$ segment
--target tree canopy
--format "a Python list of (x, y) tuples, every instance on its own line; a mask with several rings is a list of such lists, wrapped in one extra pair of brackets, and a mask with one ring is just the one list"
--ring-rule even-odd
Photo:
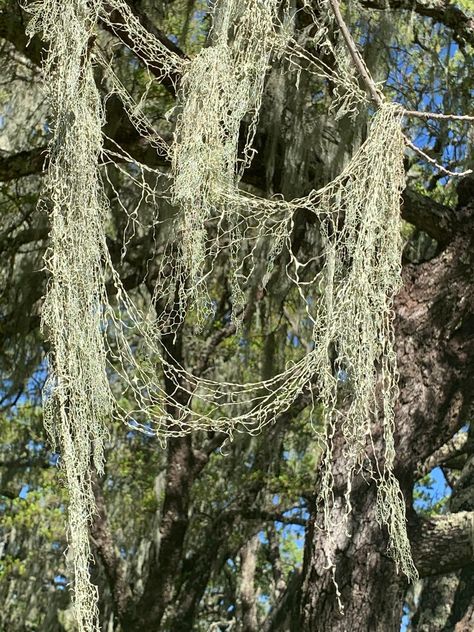
[(1, 322), (0, 592), (3, 596), (0, 629), (56, 632), (106, 630), (275, 632), (359, 630), (466, 631), (474, 628), (474, 493), (471, 416), (474, 401), (473, 256), (474, 221), (473, 94), (474, 6), (472, 1), (203, 0), (42, 0), (35, 2), (0, 1), (0, 174)]

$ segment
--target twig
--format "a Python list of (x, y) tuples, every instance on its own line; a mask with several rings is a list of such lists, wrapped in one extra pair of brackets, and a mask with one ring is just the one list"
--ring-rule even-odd
[(358, 50), (350, 32), (345, 23), (340, 10), (338, 0), (328, 0), (333, 10), (336, 21), (347, 45), (349, 52), (358, 71), (365, 84), (366, 88), (374, 102), (380, 107), (383, 103), (383, 99), (378, 90)]
[(418, 147), (404, 134), (404, 139), (407, 146), (415, 152), (427, 162), (429, 163), (446, 175), (453, 177), (463, 177), (469, 175), (474, 172), (470, 169), (462, 172), (454, 172), (447, 169), (443, 166), (438, 163), (432, 158), (422, 150)]
[(403, 109), (402, 111), (405, 116), (411, 116), (421, 118), (429, 119), (452, 120), (474, 122), (474, 116), (470, 115), (462, 115), (448, 114), (429, 112), (409, 110)]

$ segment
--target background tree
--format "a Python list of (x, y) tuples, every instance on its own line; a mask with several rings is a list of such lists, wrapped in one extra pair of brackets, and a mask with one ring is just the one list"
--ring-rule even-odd
[[(400, 389), (396, 413), (396, 474), (406, 499), (411, 549), (422, 580), (411, 588), (387, 555), (387, 535), (374, 518), (375, 490), (361, 475), (353, 483), (350, 528), (334, 535), (334, 554), (343, 618), (320, 536), (321, 509), (316, 503), (321, 451), (311, 426), (321, 421), (304, 394), (257, 437), (236, 434), (231, 443), (214, 431), (171, 439), (163, 449), (152, 436), (111, 424), (105, 477), (94, 480), (98, 513), (92, 527), (93, 578), (99, 587), (103, 629), (142, 630), (396, 630), (405, 604), (412, 630), (469, 630), (474, 624), (472, 532), (472, 441), (469, 430), (473, 388), (472, 176), (457, 185), (416, 155), (406, 154), (407, 187), (402, 201), (405, 227), (404, 285), (395, 302)], [(43, 94), (40, 67), (45, 45), (38, 34), (29, 42), (24, 30), (29, 18), (16, 2), (2, 2), (0, 28), (2, 43), (2, 154), (0, 160), (2, 227), (1, 367), (2, 375), (2, 547), (0, 588), (5, 604), (0, 615), (1, 627), (11, 630), (72, 630), (64, 552), (65, 497), (55, 468), (58, 456), (50, 451), (42, 430), (38, 396), (45, 378), (44, 348), (38, 328), (47, 275), (42, 264), (49, 231), (47, 213), (37, 208), (49, 134), (49, 106)], [(385, 83), (384, 91), (407, 108), (468, 114), (473, 90), (470, 74), (474, 37), (472, 3), (363, 2), (344, 6), (346, 19), (374, 78)], [(335, 177), (367, 137), (367, 112), (336, 118), (329, 108), (335, 87), (330, 82), (287, 68), (283, 61), (268, 73), (252, 165), (244, 174), (242, 188), (265, 195), (302, 196)], [(219, 261), (212, 292), (216, 313), (197, 340), (192, 319), (175, 340), (164, 341), (186, 368), (230, 379), (237, 366), (243, 383), (273, 376), (310, 346), (310, 326), (285, 275), (288, 251), (278, 255), (267, 288), (253, 287), (243, 313), (243, 328), (238, 334), (230, 317), (232, 286), (227, 260)], [(149, 197), (164, 187), (163, 180), (146, 170), (139, 175), (118, 147), (144, 166), (167, 174), (169, 167), (135, 130), (134, 110), (115, 93), (107, 99), (106, 150), (103, 171), (112, 209), (107, 246), (124, 284), (138, 303), (149, 301), (159, 269), (162, 241), (121, 210), (124, 202), (142, 219), (147, 217)], [(145, 93), (144, 112), (164, 140), (170, 139), (175, 123), (175, 82), (149, 83), (150, 74), (161, 79), (163, 70), (134, 45), (122, 16), (116, 12), (112, 24), (103, 23), (97, 47), (112, 58), (115, 73), (139, 104)], [(179, 57), (194, 56), (205, 43), (209, 27), (206, 2), (126, 2), (143, 25)], [(406, 130), (429, 157), (455, 171), (470, 162), (468, 129), (464, 121), (409, 119)], [(431, 512), (417, 510), (418, 481), (440, 466), (452, 491), (450, 500)], [(311, 214), (300, 211), (292, 238), (293, 251), (310, 258), (321, 248)], [(296, 36), (301, 47), (324, 56), (329, 67), (336, 63), (330, 51), (313, 51), (312, 23), (306, 10), (296, 14)], [(334, 471), (336, 498), (348, 466), (336, 434)], [(130, 183), (142, 174), (148, 188), (143, 198)], [(106, 94), (113, 88), (98, 68), (96, 82)], [(161, 212), (171, 214), (175, 210), (163, 200)]]

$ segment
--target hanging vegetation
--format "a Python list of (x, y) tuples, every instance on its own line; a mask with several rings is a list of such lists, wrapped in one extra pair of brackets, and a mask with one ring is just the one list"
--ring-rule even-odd
[(106, 301), (102, 260), (106, 246), (103, 224), (106, 213), (97, 165), (102, 149), (103, 112), (90, 61), (90, 48), (100, 3), (80, 0), (65, 3), (47, 0), (34, 5), (34, 17), (30, 24), (30, 31), (41, 30), (49, 45), (49, 53), (44, 67), (54, 119), (44, 204), (51, 214), (51, 243), (46, 259), (50, 279), (42, 317), (43, 332), (51, 348), (49, 356), (49, 376), (44, 392), (44, 420), (53, 444), (58, 445), (69, 496), (68, 522), (71, 569), (74, 580), (74, 605), (79, 630), (98, 630), (97, 594), (89, 578), (90, 551), (88, 528), (95, 507), (91, 481), (93, 468), (102, 473), (104, 461), (103, 443), (107, 432), (104, 423), (112, 412), (112, 398), (106, 373), (106, 356), (101, 321), (102, 306)]
[[(403, 159), (406, 142), (401, 130), (402, 108), (384, 100), (375, 88), (375, 98), (362, 89), (350, 49), (327, 36), (337, 27), (325, 1), (318, 13), (306, 7), (313, 20), (315, 50), (330, 51), (335, 61), (332, 68), (293, 39), (289, 7), (285, 0), (217, 0), (213, 5), (210, 45), (189, 61), (174, 54), (142, 27), (123, 0), (44, 0), (27, 5), (32, 14), (30, 33), (40, 31), (49, 48), (44, 68), (53, 117), (47, 182), (43, 199), (51, 220), (51, 241), (46, 260), (50, 278), (42, 316), (44, 335), (49, 344), (49, 377), (44, 395), (45, 425), (59, 448), (69, 494), (69, 538), (76, 616), (80, 631), (98, 630), (97, 593), (89, 578), (90, 550), (87, 526), (93, 515), (92, 469), (103, 471), (107, 419), (114, 413), (133, 426), (162, 440), (199, 430), (258, 433), (304, 393), (310, 393), (323, 419), (321, 441), (325, 446), (319, 497), (325, 508), (324, 534), (331, 539), (333, 508), (332, 438), (341, 435), (349, 468), (344, 493), (349, 514), (351, 481), (362, 468), (378, 485), (377, 517), (390, 533), (390, 551), (401, 570), (412, 580), (416, 575), (406, 535), (404, 501), (392, 469), (394, 458), (394, 407), (397, 396), (397, 376), (391, 306), (401, 278), (400, 197), (405, 185)], [(238, 184), (254, 155), (253, 146), (268, 68), (277, 59), (297, 73), (307, 72), (332, 81), (335, 115), (356, 114), (372, 100), (377, 104), (365, 141), (338, 177), (321, 189), (295, 200), (265, 199), (244, 191)], [(287, 259), (286, 271), (299, 296), (312, 329), (311, 347), (302, 358), (268, 380), (245, 384), (198, 377), (185, 370), (162, 343), (164, 336), (175, 336), (190, 309), (202, 327), (213, 308), (207, 285), (218, 257), (225, 253), (232, 268), (234, 323), (239, 326), (251, 286), (266, 286), (274, 261), (283, 251)], [(133, 179), (151, 208), (151, 226), (167, 222), (179, 245), (169, 242), (161, 255), (151, 308), (144, 311), (125, 290), (107, 248), (105, 229), (109, 210), (101, 178), (103, 102), (112, 93), (117, 95), (142, 138), (161, 155), (171, 158), (171, 174), (158, 174), (169, 182), (160, 195), (178, 208), (174, 217), (163, 219), (158, 216), (157, 194), (143, 176)], [(113, 11), (120, 11), (138, 56), (156, 61), (155, 80), (180, 78), (174, 140), (170, 147), (160, 139), (142, 106), (129, 94), (94, 41), (98, 19), (114, 27)], [(314, 218), (322, 245), (321, 264), (311, 280), (291, 245), (296, 215), (302, 208)], [(110, 373), (119, 378), (128, 402), (126, 408), (114, 399), (109, 383)], [(384, 454), (373, 451), (373, 428), (382, 422)], [(101, 98), (93, 75), (99, 69), (107, 79), (110, 93)], [(143, 175), (144, 166), (125, 155)], [(105, 285), (115, 288), (110, 300)], [(165, 390), (165, 379), (175, 387)]]

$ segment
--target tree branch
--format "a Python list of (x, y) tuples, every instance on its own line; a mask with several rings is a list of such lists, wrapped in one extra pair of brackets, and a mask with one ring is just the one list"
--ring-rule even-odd
[(474, 18), (467, 15), (464, 11), (449, 0), (437, 0), (434, 2), (428, 2), (420, 0), (361, 0), (361, 4), (368, 8), (379, 10), (388, 10), (392, 9), (399, 10), (414, 11), (422, 16), (430, 18), (452, 30), (454, 39), (461, 44), (467, 44), (474, 45)]
[[(130, 35), (127, 18), (120, 11), (108, 3), (104, 3), (105, 12), (109, 15), (108, 19), (102, 19), (101, 24), (103, 28), (113, 34), (119, 39), (143, 61), (153, 74), (165, 87), (174, 97), (176, 93), (176, 86), (180, 79), (180, 74), (175, 71), (171, 73), (165, 72), (156, 59), (151, 59), (148, 53), (143, 46), (140, 46), (140, 40), (131, 34)], [(174, 55), (184, 60), (188, 59), (187, 55), (158, 28), (151, 22), (146, 14), (128, 1), (128, 6), (130, 13), (143, 30), (148, 33), (167, 49), (171, 55)]]
[[(8, 182), (32, 175), (44, 176), (48, 166), (48, 145), (7, 155), (0, 156), (0, 182)], [(120, 141), (119, 146), (135, 160), (152, 168), (160, 166), (166, 166), (170, 163), (164, 158), (158, 155), (157, 151), (147, 144), (130, 125), (121, 125), (114, 140)], [(112, 146), (106, 140), (104, 150), (105, 162), (110, 162), (109, 158), (113, 158), (114, 163), (126, 162), (126, 157), (120, 156), (116, 153), (117, 146)], [(108, 153), (109, 148), (113, 151)], [(108, 104), (112, 102), (109, 98)], [(123, 109), (121, 113), (125, 116)]]
[(430, 518), (419, 518), (416, 525), (409, 529), (410, 540), (412, 547), (413, 559), (421, 577), (447, 573), (458, 570), (472, 563), (474, 559), (474, 545), (473, 541), (474, 519), (474, 512), (463, 511), (441, 516), (434, 516)]
[(30, 41), (25, 32), (25, 26), (24, 13), (17, 2), (6, 2), (4, 7), (0, 12), (0, 37), (10, 42), (18, 52), (26, 57), (37, 66), (41, 66), (43, 46), (40, 36), (35, 35)]
[[(354, 64), (364, 84), (374, 103), (379, 107), (384, 103), (384, 96), (380, 94), (375, 83), (368, 70), (363, 59), (341, 14), (338, 0), (329, 0), (335, 16), (336, 21), (345, 41), (347, 47)], [(447, 169), (422, 150), (416, 145), (405, 135), (403, 135), (405, 143), (409, 148), (421, 157), (423, 161), (427, 162), (443, 174), (454, 177), (463, 177), (471, 174), (472, 170), (469, 169), (462, 172), (457, 172)], [(400, 112), (408, 113), (412, 116), (420, 116), (424, 118), (429, 118), (431, 113), (418, 113), (415, 111), (407, 111), (400, 108)], [(445, 119), (453, 118), (449, 115), (442, 115)], [(434, 114), (435, 118), (439, 115)]]
[(248, 510), (242, 510), (242, 515), (245, 519), (254, 520), (256, 519), (265, 523), (272, 522), (278, 522), (287, 525), (294, 525), (303, 527), (307, 527), (307, 519), (301, 518), (297, 516), (290, 516), (276, 509), (269, 510), (256, 508), (251, 508)]
[(383, 100), (377, 89), (375, 84), (369, 73), (361, 55), (358, 50), (350, 32), (345, 23), (341, 14), (338, 0), (328, 0), (331, 6), (338, 26), (343, 36), (352, 59), (364, 83), (367, 90), (371, 97), (373, 102), (378, 106), (382, 105)]
[(23, 151), (5, 156), (0, 156), (0, 182), (7, 182), (31, 175), (43, 175), (45, 171), (45, 165), (47, 153), (47, 146), (43, 146), (38, 148)]
[[(403, 194), (402, 218), (425, 232), (433, 238), (442, 246), (446, 245), (453, 236), (455, 228), (455, 212), (451, 209), (430, 198), (407, 188)], [(44, 175), (47, 164), (47, 145), (7, 156), (0, 157), (0, 182), (7, 182), (31, 175)], [(168, 163), (165, 158), (160, 158), (155, 151), (148, 151), (148, 147), (131, 133), (127, 142), (121, 144), (124, 150), (134, 158), (150, 167), (164, 166)], [(220, 330), (210, 344), (211, 350), (224, 338), (233, 333), (234, 326), (230, 324), (226, 329)], [(114, 162), (120, 162), (120, 158), (114, 155)], [(199, 364), (205, 364), (204, 355)], [(208, 350), (205, 355), (207, 359)]]
[(416, 474), (417, 478), (421, 478), (430, 472), (435, 467), (445, 463), (454, 457), (464, 453), (468, 442), (468, 433), (461, 433), (455, 435), (451, 440), (432, 454), (428, 458), (418, 469)]
[(454, 210), (426, 196), (412, 190), (406, 189), (403, 194), (402, 218), (406, 221), (414, 225), (419, 229), (425, 232), (442, 246), (446, 245), (451, 239), (454, 233), (456, 223)]
[(103, 565), (105, 573), (112, 595), (113, 607), (119, 621), (124, 622), (130, 597), (130, 589), (126, 581), (124, 564), (114, 544), (108, 521), (106, 506), (102, 490), (95, 474), (93, 477), (93, 487), (97, 512), (91, 526), (91, 537)]

